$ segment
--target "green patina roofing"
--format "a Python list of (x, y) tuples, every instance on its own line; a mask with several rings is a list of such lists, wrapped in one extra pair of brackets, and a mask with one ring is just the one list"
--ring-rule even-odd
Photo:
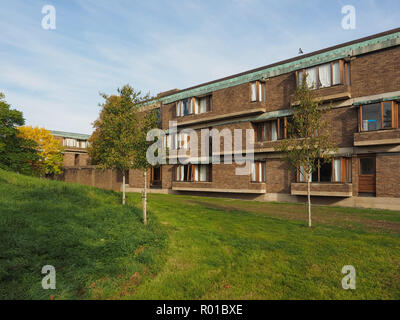
[(396, 95), (398, 96), (394, 96), (381, 98), (367, 100), (354, 102), (354, 104), (355, 106), (376, 103), (384, 101), (387, 101), (400, 100), (400, 96)]
[(195, 88), (186, 90), (159, 99), (164, 103), (169, 103), (190, 97), (209, 93), (218, 90), (241, 84), (246, 83), (260, 79), (262, 77), (272, 77), (320, 64), (329, 62), (351, 56), (355, 56), (395, 46), (400, 45), (400, 32), (395, 32), (383, 36), (363, 41), (338, 48), (293, 61), (273, 66), (260, 70), (235, 77), (219, 81)]
[(284, 110), (280, 110), (276, 111), (266, 112), (254, 118), (253, 121), (262, 121), (276, 118), (281, 117), (288, 116), (293, 114), (293, 110), (291, 109), (286, 109)]
[(61, 136), (61, 137), (77, 139), (82, 140), (88, 140), (90, 137), (90, 135), (77, 133), (64, 132), (60, 131), (51, 131), (52, 135), (57, 136)]

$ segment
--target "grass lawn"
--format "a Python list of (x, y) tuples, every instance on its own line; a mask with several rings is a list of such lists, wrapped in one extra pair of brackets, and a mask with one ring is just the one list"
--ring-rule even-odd
[[(0, 171), (0, 298), (49, 299), (51, 294), (57, 299), (120, 299), (372, 299), (400, 299), (400, 212), (332, 207), (313, 207), (314, 226), (311, 230), (306, 226), (307, 215), (306, 206), (299, 204), (265, 203), (201, 197), (150, 194), (149, 199), (149, 225), (145, 227), (140, 222), (140, 194), (129, 194), (127, 207), (119, 206), (120, 194), (71, 184), (34, 179)], [(57, 290), (43, 290), (41, 286), (41, 267), (46, 264), (54, 265), (57, 272)], [(343, 290), (341, 286), (343, 265), (354, 265), (357, 273), (357, 290)]]

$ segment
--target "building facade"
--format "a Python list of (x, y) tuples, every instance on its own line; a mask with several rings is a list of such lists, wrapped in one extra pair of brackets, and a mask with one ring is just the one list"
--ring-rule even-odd
[[(172, 90), (160, 96), (160, 126), (168, 135), (165, 139), (165, 144), (168, 148), (170, 157), (175, 151), (187, 158), (187, 163), (165, 164), (151, 169), (148, 175), (151, 191), (170, 193), (188, 193), (238, 197), (269, 201), (304, 201), (307, 189), (306, 180), (300, 167), (297, 172), (289, 171), (280, 153), (273, 147), (287, 136), (286, 126), (296, 104), (293, 95), (304, 74), (308, 74), (307, 80), (314, 85), (314, 95), (324, 103), (332, 106), (326, 116), (331, 136), (338, 149), (331, 163), (320, 163), (318, 169), (311, 178), (311, 192), (314, 203), (319, 203), (396, 209), (400, 208), (400, 116), (399, 108), (400, 96), (400, 28), (390, 31), (346, 43), (242, 73), (182, 90)], [(222, 163), (225, 153), (245, 153), (245, 129), (255, 130), (251, 148), (255, 151), (248, 175), (238, 175), (236, 168), (242, 165), (235, 163)], [(198, 141), (209, 146), (208, 152), (193, 158), (186, 153), (190, 140), (184, 129), (194, 129), (198, 134)], [(220, 150), (216, 151), (209, 139), (201, 139), (200, 129), (230, 131), (232, 135), (220, 140)], [(130, 170), (129, 191), (139, 191), (143, 186), (143, 175), (140, 171)], [(242, 129), (243, 148), (239, 150), (232, 145), (234, 129)], [(169, 121), (176, 121), (178, 134), (171, 134)], [(220, 164), (212, 163), (212, 158), (221, 157)], [(225, 143), (230, 144), (232, 151), (223, 147)]]
[(57, 131), (51, 131), (52, 134), (60, 143), (64, 148), (64, 167), (83, 166), (90, 164), (89, 156), (87, 150), (88, 140), (90, 135)]

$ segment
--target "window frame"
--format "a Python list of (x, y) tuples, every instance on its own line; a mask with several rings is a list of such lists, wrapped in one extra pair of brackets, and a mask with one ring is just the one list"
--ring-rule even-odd
[[(318, 181), (309, 181), (312, 183), (343, 183), (347, 184), (352, 183), (352, 157), (332, 157), (330, 165), (331, 165), (331, 177), (329, 182), (325, 181), (321, 182), (321, 171), (320, 173), (321, 165), (321, 158), (317, 159), (318, 161), (317, 176), (318, 174)], [(308, 174), (304, 171), (304, 181), (300, 181), (300, 168), (297, 168), (296, 177), (296, 183), (307, 183), (308, 178)], [(340, 161), (340, 181), (335, 181), (335, 160)]]
[[(350, 85), (350, 62), (345, 62), (342, 58), (341, 60), (336, 60), (329, 62), (313, 66), (307, 68), (303, 68), (296, 71), (296, 80), (297, 86), (300, 86), (301, 84), (299, 76), (301, 72), (302, 77), (301, 82), (307, 69), (315, 68), (316, 70), (317, 83), (315, 85), (311, 90), (316, 90), (320, 89), (329, 88), (340, 85), (346, 85), (344, 84)], [(330, 86), (325, 86), (321, 87), (320, 84), (319, 71), (319, 67), (323, 66), (329, 64), (330, 64)], [(340, 80), (339, 83), (333, 84), (334, 72), (333, 64), (339, 63)], [(345, 73), (346, 70), (346, 75)]]
[[(249, 99), (251, 103), (258, 102), (265, 102), (266, 100), (266, 82), (264, 81), (257, 80), (255, 81), (250, 82), (249, 93), (250, 96)], [(255, 98), (253, 101), (253, 86), (255, 83)]]
[[(380, 130), (390, 130), (399, 128), (399, 104), (392, 100), (386, 100), (388, 101), (384, 101), (373, 103), (362, 105), (358, 108), (359, 117), (358, 118), (358, 131), (361, 132), (382, 131)], [(363, 125), (363, 108), (369, 106), (373, 105), (376, 104), (380, 104), (380, 121), (381, 121), (379, 129), (371, 130), (364, 130)], [(392, 126), (390, 127), (384, 127), (384, 116), (383, 112), (384, 106), (387, 103), (391, 103), (391, 108)]]
[[(250, 181), (253, 183), (265, 183), (266, 181), (266, 160), (256, 160), (252, 162), (252, 169), (250, 175)], [(253, 180), (253, 168), (255, 168), (255, 180)], [(260, 176), (260, 166), (261, 168), (261, 177)], [(261, 179), (261, 181), (260, 182), (260, 177)]]

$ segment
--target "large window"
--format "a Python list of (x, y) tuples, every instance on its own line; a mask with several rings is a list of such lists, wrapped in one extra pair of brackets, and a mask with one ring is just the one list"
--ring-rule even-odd
[(209, 164), (189, 164), (185, 165), (179, 165), (175, 166), (175, 170), (174, 173), (175, 177), (175, 181), (182, 182), (210, 182), (212, 177), (212, 166)]
[(250, 93), (251, 99), (250, 97), (251, 102), (254, 102), (259, 101), (259, 102), (267, 100), (266, 99), (266, 89), (265, 82), (259, 81), (255, 81), (250, 83)]
[(252, 162), (252, 170), (251, 181), (254, 182), (265, 182), (266, 180), (266, 161), (256, 161)]
[(307, 74), (307, 84), (310, 88), (317, 89), (337, 85), (345, 82), (350, 85), (350, 71), (349, 64), (344, 62), (340, 60), (313, 67), (308, 68), (297, 71), (297, 82), (300, 86), (303, 80), (304, 74)]
[(378, 103), (361, 106), (359, 110), (360, 120), (360, 131), (370, 131), (384, 129), (397, 128), (399, 123), (398, 118), (398, 105), (391, 101), (386, 101)]
[(288, 134), (287, 131), (287, 124), (289, 120), (290, 122), (291, 117), (281, 117), (276, 119), (258, 123), (255, 126), (256, 132), (255, 137), (257, 142), (266, 141), (274, 141), (282, 139), (286, 139)]
[(198, 97), (193, 97), (177, 101), (176, 106), (176, 116), (179, 117), (185, 116), (193, 114), (196, 114), (208, 112), (212, 110), (212, 98), (211, 94), (206, 96)]
[(299, 167), (297, 174), (297, 182), (307, 182), (307, 176), (310, 182), (334, 182), (351, 183), (351, 158), (340, 157), (334, 158), (329, 162), (325, 161), (322, 159), (317, 159), (315, 164), (317, 168), (313, 173), (311, 177), (309, 177), (304, 167)]

